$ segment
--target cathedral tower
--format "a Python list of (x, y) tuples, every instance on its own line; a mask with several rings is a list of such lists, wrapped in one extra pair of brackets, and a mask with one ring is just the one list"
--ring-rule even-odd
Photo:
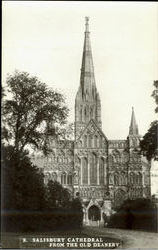
[(99, 94), (97, 91), (96, 85), (95, 81), (94, 70), (92, 55), (90, 40), (89, 23), (89, 19), (90, 18), (86, 17), (85, 30), (85, 34), (83, 52), (81, 70), (80, 81), (80, 85), (76, 96), (75, 103), (75, 137), (78, 138), (78, 137), (91, 119), (93, 119), (96, 123), (101, 129), (101, 107)]

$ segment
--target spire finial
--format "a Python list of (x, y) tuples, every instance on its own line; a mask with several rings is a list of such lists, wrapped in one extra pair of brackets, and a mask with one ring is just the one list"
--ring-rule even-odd
[(85, 28), (86, 26), (85, 32), (89, 32), (89, 17), (86, 16), (85, 19)]

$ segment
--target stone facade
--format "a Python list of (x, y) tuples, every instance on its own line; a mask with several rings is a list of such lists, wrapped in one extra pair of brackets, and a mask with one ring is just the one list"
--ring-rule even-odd
[(68, 188), (74, 197), (79, 196), (83, 202), (84, 222), (88, 224), (100, 223), (98, 221), (103, 221), (103, 213), (110, 215), (113, 208), (118, 206), (127, 198), (134, 199), (140, 197), (150, 197), (150, 165), (148, 161), (139, 154), (139, 142), (140, 138), (135, 118), (134, 109), (132, 109), (132, 114), (129, 132), (126, 140), (108, 140), (102, 130), (101, 111), (101, 101), (96, 86), (91, 48), (90, 43), (90, 36), (88, 18), (86, 18), (86, 24), (84, 44), (81, 70), (80, 85), (76, 96), (75, 105), (75, 141), (68, 141), (50, 140), (52, 152), (48, 157), (35, 157), (34, 161), (38, 166), (42, 166), (44, 173), (46, 182), (50, 179), (59, 181), (64, 187)]

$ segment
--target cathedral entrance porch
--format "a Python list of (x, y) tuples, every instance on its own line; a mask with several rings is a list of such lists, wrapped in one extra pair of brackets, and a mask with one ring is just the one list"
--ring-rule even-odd
[(96, 206), (94, 205), (90, 207), (88, 211), (88, 219), (91, 221), (100, 221), (100, 217), (101, 217), (100, 213), (100, 209)]
[(85, 204), (83, 204), (83, 212), (84, 216), (83, 221), (84, 225), (95, 226), (99, 227), (103, 227), (104, 225), (104, 220), (105, 214), (108, 218), (111, 214), (111, 200), (98, 200), (93, 198), (93, 199), (90, 200), (88, 206), (85, 202)]
[(101, 219), (101, 214), (100, 210), (97, 206), (93, 205), (89, 208), (88, 213), (89, 225), (94, 226), (99, 226), (99, 222)]
[(102, 223), (103, 225), (102, 220), (102, 214), (101, 207), (96, 205), (97, 204), (89, 204), (89, 205), (84, 211), (84, 223), (85, 225), (94, 226), (101, 226)]

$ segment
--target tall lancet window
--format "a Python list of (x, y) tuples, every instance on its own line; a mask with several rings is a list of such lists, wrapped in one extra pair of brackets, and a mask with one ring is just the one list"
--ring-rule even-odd
[(61, 184), (66, 184), (66, 181), (67, 177), (65, 172), (61, 174)]
[(84, 135), (84, 147), (87, 147), (87, 135)]
[(92, 147), (92, 139), (93, 139), (92, 135), (89, 135), (88, 138), (88, 143), (89, 145), (87, 146)]
[(80, 109), (80, 121), (82, 121), (82, 106)]
[(67, 177), (67, 184), (72, 185), (72, 174), (69, 174)]
[(86, 102), (88, 99), (89, 95), (88, 94), (88, 90), (86, 88), (86, 97), (85, 95)]
[(88, 184), (88, 163), (87, 158), (83, 158), (82, 161), (82, 182), (83, 186), (84, 184)]
[(91, 107), (90, 110), (90, 119), (93, 119), (93, 107)]
[(101, 148), (102, 146), (102, 136), (100, 136), (100, 144), (99, 142)]
[(86, 123), (87, 117), (87, 111), (85, 106), (84, 111), (84, 120)]
[(90, 184), (95, 185), (97, 184), (97, 158), (95, 154), (92, 154), (90, 160)]
[(87, 111), (87, 121), (89, 121), (89, 106), (86, 107)]
[(94, 147), (97, 147), (98, 145), (97, 146), (98, 142), (98, 136), (96, 134), (94, 137)]
[(141, 185), (142, 185), (142, 174), (140, 173), (138, 173), (138, 177), (139, 175), (138, 180), (138, 184)]
[(104, 185), (104, 160), (105, 159), (101, 158), (99, 164), (99, 181), (101, 185)]

